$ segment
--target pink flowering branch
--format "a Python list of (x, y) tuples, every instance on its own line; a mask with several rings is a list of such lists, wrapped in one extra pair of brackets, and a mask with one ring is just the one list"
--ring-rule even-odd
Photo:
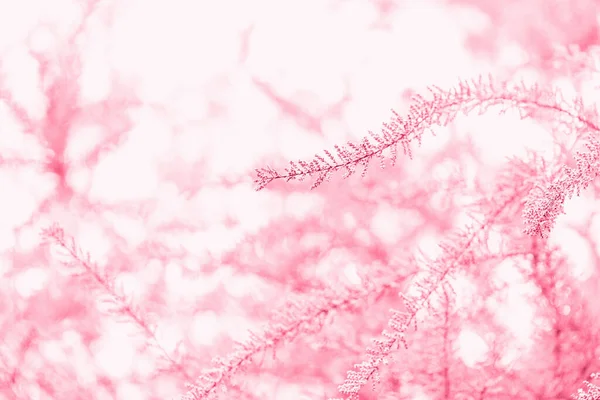
[[(600, 386), (597, 385), (589, 381), (584, 381), (585, 389), (579, 388), (576, 395), (572, 395), (571, 398), (575, 400), (600, 400)], [(600, 379), (600, 373), (596, 373), (591, 375), (591, 379)]]
[[(416, 293), (410, 296), (402, 296), (406, 311), (391, 310), (392, 315), (388, 322), (389, 329), (382, 332), (383, 339), (374, 339), (372, 347), (367, 348), (367, 360), (355, 365), (353, 370), (348, 371), (346, 378), (342, 384), (338, 386), (339, 393), (346, 395), (346, 400), (359, 400), (358, 392), (372, 379), (373, 386), (380, 382), (380, 369), (389, 363), (394, 349), (399, 349), (401, 342), (407, 349), (406, 332), (413, 323), (416, 330), (416, 316), (419, 311), (430, 308), (433, 296), (446, 284), (448, 275), (460, 269), (476, 265), (482, 260), (491, 257), (482, 250), (487, 248), (486, 242), (489, 228), (504, 217), (507, 210), (519, 203), (523, 195), (530, 189), (531, 183), (526, 175), (521, 175), (522, 167), (507, 170), (513, 175), (513, 180), (507, 180), (505, 175), (496, 183), (494, 191), (497, 195), (493, 204), (487, 205), (485, 200), (480, 202), (485, 212), (485, 219), (473, 226), (468, 226), (440, 244), (443, 253), (436, 259), (426, 265), (427, 274), (423, 275), (420, 280), (414, 283), (412, 290)], [(519, 160), (514, 160), (509, 166), (516, 165)]]
[(535, 191), (525, 204), (523, 215), (525, 226), (524, 233), (531, 235), (538, 235), (542, 237), (547, 237), (554, 226), (558, 216), (564, 213), (564, 203), (566, 198), (570, 198), (576, 193), (578, 197), (582, 191), (586, 189), (589, 185), (600, 173), (600, 143), (596, 137), (591, 136), (586, 144), (589, 152), (585, 153), (578, 152), (575, 157), (577, 168), (564, 167), (563, 173), (545, 188)]
[(367, 360), (355, 365), (353, 369), (347, 372), (346, 380), (338, 387), (339, 392), (348, 396), (346, 400), (359, 400), (358, 392), (372, 379), (374, 388), (380, 381), (380, 368), (390, 362), (391, 355), (394, 349), (399, 349), (401, 343), (408, 348), (405, 336), (408, 327), (414, 324), (415, 330), (417, 327), (416, 316), (419, 311), (426, 308), (433, 294), (440, 288), (448, 274), (457, 268), (459, 264), (473, 262), (469, 260), (473, 255), (471, 246), (476, 240), (476, 234), (484, 229), (481, 227), (478, 232), (474, 232), (470, 235), (465, 235), (462, 242), (448, 243), (443, 257), (437, 260), (431, 268), (432, 274), (424, 277), (414, 284), (417, 294), (413, 296), (403, 296), (404, 306), (408, 311), (390, 310), (392, 314), (387, 325), (392, 329), (382, 331), (383, 339), (374, 339), (372, 347), (366, 348)]
[(109, 274), (107, 270), (101, 270), (91, 259), (89, 253), (82, 251), (76, 244), (73, 238), (66, 236), (63, 229), (55, 223), (42, 231), (42, 238), (50, 243), (57, 245), (61, 250), (66, 259), (62, 263), (71, 270), (74, 275), (78, 276), (88, 283), (93, 290), (100, 292), (100, 297), (109, 307), (109, 312), (117, 316), (124, 317), (135, 324), (159, 351), (163, 360), (168, 364), (168, 369), (175, 371), (187, 379), (191, 379), (182, 365), (171, 357), (169, 353), (160, 344), (155, 333), (155, 324), (149, 321), (149, 316), (143, 314), (140, 309), (129, 300), (115, 285), (115, 278)]
[(399, 275), (391, 276), (376, 278), (371, 277), (362, 287), (329, 287), (319, 290), (314, 290), (309, 294), (299, 296), (288, 301), (285, 306), (276, 312), (260, 333), (250, 332), (250, 336), (246, 341), (237, 343), (232, 353), (224, 358), (218, 357), (213, 360), (213, 367), (203, 371), (193, 384), (187, 384), (189, 391), (179, 399), (184, 400), (198, 400), (211, 398), (219, 386), (224, 387), (243, 366), (250, 363), (255, 355), (262, 353), (283, 343), (291, 341), (300, 334), (314, 334), (321, 330), (327, 318), (331, 317), (335, 312), (358, 310), (368, 297), (380, 298), (385, 292), (398, 286), (406, 277)]
[(335, 146), (335, 155), (328, 150), (324, 151), (325, 156), (317, 154), (310, 162), (304, 161), (290, 162), (290, 167), (281, 172), (269, 166), (257, 169), (254, 181), (257, 190), (262, 190), (273, 181), (283, 179), (287, 181), (296, 180), (302, 181), (309, 176), (314, 178), (312, 190), (331, 178), (332, 174), (340, 170), (345, 170), (344, 179), (354, 174), (359, 165), (363, 166), (362, 177), (366, 175), (369, 163), (375, 157), (380, 159), (381, 168), (385, 168), (385, 157), (384, 152), (388, 151), (392, 167), (396, 161), (398, 144), (402, 145), (405, 154), (412, 158), (411, 143), (415, 140), (421, 143), (423, 133), (434, 125), (445, 126), (454, 120), (457, 114), (461, 111), (466, 114), (477, 108), (482, 115), (492, 105), (502, 105), (501, 115), (510, 108), (517, 108), (523, 117), (540, 117), (563, 122), (573, 127), (585, 128), (598, 132), (600, 128), (592, 122), (597, 116), (596, 110), (586, 110), (580, 98), (575, 99), (571, 104), (565, 101), (561, 92), (555, 89), (546, 91), (535, 85), (528, 87), (523, 83), (513, 84), (507, 82), (495, 83), (490, 76), (486, 81), (481, 77), (470, 81), (461, 82), (457, 88), (443, 90), (436, 86), (432, 86), (427, 89), (432, 95), (432, 99), (427, 99), (420, 95), (414, 97), (407, 116), (403, 118), (393, 109), (390, 121), (384, 124), (380, 134), (368, 132), (373, 141), (365, 137), (358, 143), (348, 142), (346, 146)]

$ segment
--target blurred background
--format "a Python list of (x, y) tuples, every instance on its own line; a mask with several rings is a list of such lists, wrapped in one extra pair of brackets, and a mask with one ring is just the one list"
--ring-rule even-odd
[[(598, 7), (594, 1), (378, 0), (237, 1), (144, 0), (0, 1), (0, 295), (2, 394), (7, 399), (159, 399), (184, 393), (183, 382), (198, 375), (212, 357), (230, 352), (233, 341), (247, 338), (247, 329), (261, 327), (278, 299), (335, 282), (359, 285), (367, 265), (384, 263), (417, 250), (434, 257), (441, 237), (471, 218), (459, 206), (477, 198), (476, 179), (491, 181), (510, 156), (524, 157), (529, 149), (551, 158), (556, 148), (547, 126), (519, 118), (518, 113), (471, 115), (425, 135), (412, 160), (401, 155), (397, 167), (379, 172), (376, 160), (368, 177), (340, 178), (312, 192), (308, 182), (279, 184), (258, 193), (254, 191), (253, 170), (268, 165), (281, 169), (291, 160), (308, 160), (321, 151), (379, 130), (392, 108), (405, 115), (412, 95), (425, 92), (429, 84), (449, 89), (480, 74), (557, 86), (590, 102), (597, 99), (595, 71), (568, 71), (556, 56), (557, 46), (573, 45), (584, 51), (598, 44)], [(590, 194), (570, 201), (552, 240), (567, 252), (570, 277), (586, 288), (598, 267), (596, 203)], [(289, 375), (256, 376), (256, 398), (305, 399), (335, 394), (335, 387), (358, 358), (351, 356), (319, 371), (309, 371), (306, 385), (288, 363)], [(527, 306), (531, 292), (510, 263), (501, 278), (510, 299), (491, 306), (518, 340), (511, 354), (533, 347), (535, 306)], [(458, 356), (466, 366), (489, 360), (490, 339), (476, 329), (454, 330)], [(85, 266), (61, 246), (44, 246), (39, 233), (56, 221), (91, 259)], [(397, 293), (389, 295), (364, 333), (344, 350), (357, 355), (385, 324)], [(112, 303), (119, 292), (157, 326), (154, 337), (130, 314), (103, 305), (103, 299)], [(433, 374), (424, 368), (402, 385), (405, 398), (441, 398), (414, 376)], [(565, 393), (544, 397), (534, 384), (510, 398), (568, 398)], [(477, 278), (454, 282), (468, 296)], [(158, 360), (167, 353), (172, 362), (163, 374)], [(365, 323), (358, 315), (340, 323), (355, 327)], [(159, 355), (147, 355), (142, 344), (151, 341)], [(571, 381), (592, 371), (591, 360)], [(281, 356), (296, 360), (295, 346)]]

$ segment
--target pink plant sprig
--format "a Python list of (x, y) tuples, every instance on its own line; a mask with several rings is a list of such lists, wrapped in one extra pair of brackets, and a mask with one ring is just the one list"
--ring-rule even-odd
[[(519, 204), (524, 195), (531, 187), (530, 178), (522, 174), (523, 165), (520, 169), (513, 171), (513, 181), (504, 177), (496, 183), (493, 193), (502, 193), (493, 204), (483, 201), (479, 203), (484, 205), (485, 218), (473, 226), (467, 226), (441, 243), (442, 254), (436, 259), (427, 263), (426, 274), (416, 281), (412, 290), (414, 294), (410, 296), (402, 296), (407, 311), (390, 310), (392, 314), (388, 324), (392, 331), (383, 330), (382, 335), (384, 339), (374, 339), (374, 346), (367, 349), (367, 360), (355, 365), (353, 369), (347, 372), (346, 378), (342, 384), (338, 386), (339, 393), (346, 395), (346, 400), (359, 400), (358, 392), (372, 379), (373, 389), (380, 381), (380, 368), (389, 363), (394, 348), (399, 349), (401, 342), (406, 348), (407, 344), (405, 335), (408, 327), (414, 324), (416, 330), (416, 316), (419, 311), (430, 308), (432, 296), (445, 284), (448, 275), (460, 268), (468, 268), (479, 263), (480, 259), (490, 257), (485, 254), (488, 230), (498, 221), (504, 218), (507, 210), (514, 208), (515, 204)], [(510, 164), (514, 164), (520, 161), (515, 159)], [(507, 168), (507, 175), (513, 169)]]
[(590, 136), (586, 145), (589, 151), (585, 153), (578, 152), (575, 156), (576, 168), (564, 167), (561, 175), (544, 188), (536, 188), (527, 200), (523, 212), (523, 217), (525, 225), (524, 232), (529, 235), (538, 235), (543, 238), (548, 237), (556, 222), (557, 217), (564, 213), (564, 203), (567, 198), (571, 198), (576, 193), (578, 197), (600, 173), (600, 143), (596, 137)]
[(392, 116), (389, 122), (383, 124), (380, 135), (369, 131), (372, 141), (365, 137), (357, 144), (350, 142), (345, 146), (334, 146), (336, 155), (327, 150), (324, 151), (325, 156), (317, 154), (310, 162), (302, 161), (290, 162), (290, 167), (281, 172), (269, 166), (257, 169), (254, 181), (257, 190), (262, 190), (273, 181), (283, 179), (287, 181), (296, 180), (302, 181), (308, 176), (316, 178), (310, 189), (318, 188), (325, 180), (329, 181), (333, 173), (340, 170), (345, 170), (344, 179), (354, 174), (359, 164), (364, 167), (362, 175), (366, 175), (369, 163), (375, 157), (380, 158), (381, 168), (385, 168), (385, 151), (389, 149), (391, 165), (395, 165), (397, 154), (397, 144), (402, 145), (405, 154), (412, 158), (411, 143), (415, 140), (421, 143), (423, 133), (434, 125), (445, 126), (454, 120), (461, 110), (465, 115), (478, 108), (481, 115), (492, 105), (502, 105), (501, 115), (511, 108), (519, 110), (521, 117), (538, 117), (544, 121), (549, 119), (579, 127), (583, 127), (598, 132), (600, 128), (596, 125), (597, 113), (595, 109), (586, 109), (581, 99), (577, 98), (567, 103), (559, 89), (543, 89), (536, 85), (528, 86), (524, 83), (496, 82), (489, 76), (486, 81), (481, 77), (469, 81), (461, 81), (458, 87), (447, 90), (443, 90), (436, 86), (432, 86), (427, 89), (432, 96), (431, 100), (416, 94), (406, 117), (402, 118), (396, 111), (392, 110)]
[(474, 231), (471, 235), (466, 234), (461, 242), (450, 242), (444, 247), (444, 256), (436, 261), (431, 267), (431, 274), (426, 275), (414, 284), (413, 289), (417, 294), (410, 296), (402, 296), (406, 311), (390, 310), (392, 314), (388, 322), (391, 331), (386, 330), (382, 332), (383, 339), (374, 339), (372, 347), (366, 348), (367, 360), (355, 365), (353, 370), (348, 371), (345, 381), (337, 387), (340, 393), (348, 396), (346, 400), (359, 400), (358, 392), (372, 379), (373, 389), (380, 381), (380, 367), (389, 363), (394, 348), (399, 349), (401, 343), (408, 348), (405, 335), (409, 327), (414, 324), (415, 330), (417, 326), (416, 317), (419, 311), (426, 309), (433, 294), (440, 288), (447, 276), (462, 263), (469, 263), (473, 254), (470, 250), (471, 244), (476, 240)]
[[(596, 385), (596, 384), (586, 380), (582, 383), (584, 383), (585, 389), (579, 388), (576, 394), (572, 395), (571, 398), (575, 400), (600, 400), (600, 386)], [(591, 379), (595, 380), (600, 378), (600, 373), (591, 374)]]
[(270, 320), (260, 332), (250, 332), (250, 337), (243, 342), (238, 342), (231, 353), (224, 358), (220, 357), (213, 359), (213, 366), (203, 371), (193, 384), (186, 384), (189, 390), (186, 394), (180, 397), (181, 400), (201, 400), (213, 398), (218, 387), (226, 387), (236, 373), (245, 365), (249, 364), (254, 356), (275, 348), (282, 343), (291, 341), (300, 334), (313, 334), (320, 331), (326, 320), (331, 317), (337, 312), (356, 310), (366, 303), (367, 298), (375, 298), (375, 301), (389, 290), (397, 287), (399, 283), (405, 280), (406, 276), (397, 272), (403, 270), (399, 268), (394, 268), (394, 276), (387, 273), (383, 276), (376, 271), (372, 271), (373, 275), (361, 287), (328, 287), (297, 296), (287, 301), (284, 307), (274, 313)]
[(83, 251), (77, 246), (73, 237), (67, 236), (62, 228), (57, 224), (53, 224), (49, 227), (42, 230), (41, 237), (48, 243), (57, 245), (65, 259), (60, 262), (68, 268), (69, 272), (83, 280), (95, 292), (99, 292), (99, 298), (108, 308), (107, 312), (120, 319), (131, 322), (138, 327), (141, 333), (149, 340), (151, 345), (159, 351), (161, 358), (168, 366), (164, 369), (176, 372), (186, 379), (191, 379), (182, 364), (174, 359), (161, 345), (155, 334), (156, 326), (151, 320), (150, 316), (145, 314), (122, 293), (115, 283), (115, 277), (110, 275), (107, 270), (102, 270), (92, 261), (89, 253)]

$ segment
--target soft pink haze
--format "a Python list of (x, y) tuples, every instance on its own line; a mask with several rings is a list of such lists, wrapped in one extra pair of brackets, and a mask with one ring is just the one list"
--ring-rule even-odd
[(594, 0), (255, 0), (0, 0), (0, 400), (199, 400), (203, 399), (359, 400), (600, 400), (600, 113), (600, 8)]

